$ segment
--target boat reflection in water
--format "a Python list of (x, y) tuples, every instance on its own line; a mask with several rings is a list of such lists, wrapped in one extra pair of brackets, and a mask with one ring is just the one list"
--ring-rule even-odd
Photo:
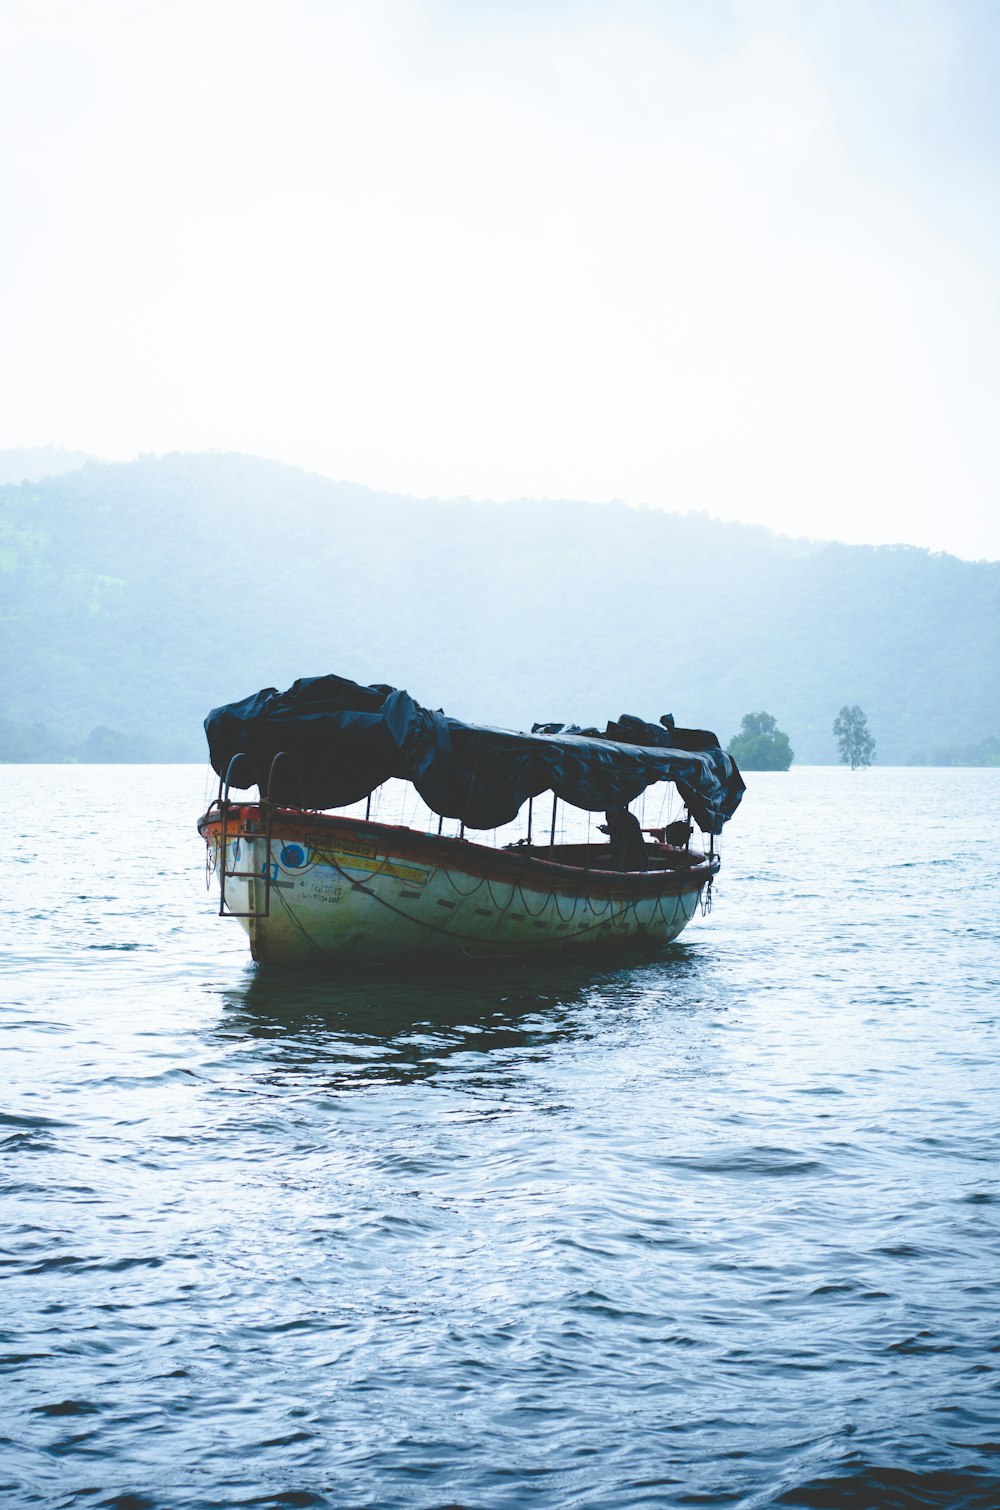
[[(407, 966), (407, 972), (349, 968), (333, 977), (328, 967), (256, 970), (222, 993), (223, 1017), (218, 1028), (227, 1040), (244, 1039), (271, 1079), (320, 1079), (328, 1090), (349, 1091), (376, 1085), (415, 1083), (454, 1073), (459, 1081), (480, 1084), (485, 1073), (494, 1084), (515, 1067), (522, 1078), (526, 1060), (536, 1064), (563, 1045), (599, 1037), (606, 1046), (610, 1020), (619, 1017), (630, 1034), (647, 1009), (659, 1013), (666, 1005), (677, 1020), (700, 1019), (691, 1002), (702, 1004), (705, 960), (682, 944), (675, 944), (653, 959), (611, 965), (588, 955), (486, 963), (456, 960), (445, 976), (437, 964)], [(690, 1047), (680, 1056), (690, 1073)]]
[[(206, 722), (212, 764), (220, 778), (220, 794), (199, 823), (220, 888), (220, 913), (241, 919), (256, 961), (314, 966), (324, 960), (384, 961), (450, 957), (484, 960), (613, 949), (636, 953), (671, 944), (707, 897), (719, 865), (714, 838), (738, 806), (744, 787), (734, 763), (708, 731), (677, 729), (668, 715), (656, 726), (625, 715), (603, 731), (537, 724), (530, 734), (473, 726), (423, 708), (404, 693), (384, 686), (365, 688), (333, 676), (299, 681), (283, 695), (270, 689), (212, 712)], [(370, 819), (371, 794), (393, 778), (410, 782), (426, 806), (430, 831)], [(651, 786), (667, 782), (678, 790), (690, 820), (644, 831), (626, 808)], [(606, 813), (608, 842), (556, 843), (556, 814), (559, 801), (589, 813)], [(468, 839), (467, 830), (499, 830), (527, 807), (528, 834), (515, 845), (491, 846)], [(533, 833), (534, 800), (552, 794), (552, 819), (547, 841)], [(366, 800), (366, 817), (329, 812)], [(230, 792), (255, 786), (258, 800), (233, 800)], [(707, 840), (699, 850), (690, 843), (695, 823)], [(445, 817), (459, 823), (457, 836), (443, 834)]]

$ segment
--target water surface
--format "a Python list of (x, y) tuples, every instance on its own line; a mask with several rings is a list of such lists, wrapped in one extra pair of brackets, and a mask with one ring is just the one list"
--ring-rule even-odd
[(1000, 772), (802, 769), (751, 777), (745, 803), (727, 832), (713, 910), (656, 964), (570, 963), (328, 980), (254, 972), (239, 925), (215, 917), (194, 824), (206, 791), (195, 768), (5, 768), (3, 1095), (0, 1164), (3, 1193), (0, 1498), (13, 1506), (221, 1507), (256, 1506), (934, 1506), (984, 1510), (1000, 1505), (1000, 1079), (997, 1034), (1000, 946)]

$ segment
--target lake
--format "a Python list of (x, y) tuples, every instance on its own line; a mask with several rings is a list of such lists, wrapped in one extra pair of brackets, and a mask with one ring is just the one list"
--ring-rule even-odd
[(655, 964), (579, 961), (325, 980), (254, 971), (239, 924), (217, 917), (194, 824), (215, 786), (200, 767), (5, 767), (2, 1167), (3, 1207), (1, 1502), (18, 1507), (487, 1507), (778, 1506), (996, 1509), (1000, 1494), (1000, 771), (802, 768), (756, 776), (724, 838), (713, 907)]

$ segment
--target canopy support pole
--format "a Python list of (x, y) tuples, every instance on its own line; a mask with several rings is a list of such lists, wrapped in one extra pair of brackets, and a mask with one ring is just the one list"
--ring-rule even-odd
[(527, 845), (530, 850), (532, 839), (533, 797), (529, 797), (528, 808)]
[(558, 800), (556, 794), (553, 792), (552, 818), (551, 820), (550, 843), (550, 848), (554, 846), (555, 840), (557, 805)]

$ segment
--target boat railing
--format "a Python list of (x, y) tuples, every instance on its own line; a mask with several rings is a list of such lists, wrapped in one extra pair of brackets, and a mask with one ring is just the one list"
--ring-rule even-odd
[[(225, 777), (221, 779), (217, 800), (220, 817), (219, 853), (220, 883), (219, 915), (257, 919), (269, 917), (275, 868), (272, 856), (272, 818), (279, 784), (292, 779), (301, 803), (301, 788), (294, 762), (288, 752), (278, 752), (272, 760), (266, 787), (259, 806), (263, 819), (263, 832), (240, 825), (235, 832), (229, 827), (231, 810), (230, 789), (245, 763), (251, 776), (255, 774), (250, 757), (244, 752), (238, 752), (229, 763)], [(228, 848), (232, 837), (238, 840), (264, 838), (264, 860), (259, 870), (229, 869)], [(234, 909), (227, 896), (227, 881), (246, 881), (249, 906), (246, 910)], [(263, 880), (263, 906), (255, 905), (256, 885)]]
[[(249, 919), (270, 918), (272, 890), (277, 883), (277, 867), (273, 855), (272, 823), (275, 813), (292, 807), (305, 814), (301, 782), (295, 761), (288, 752), (279, 751), (272, 758), (266, 784), (261, 783), (254, 761), (247, 752), (237, 752), (230, 761), (213, 807), (218, 809), (220, 898), (218, 915)], [(601, 864), (607, 845), (555, 844), (557, 799), (553, 792), (552, 817), (547, 842), (533, 843), (532, 825), (533, 801), (528, 800), (528, 834), (514, 843), (502, 846), (506, 851), (518, 851), (527, 858), (574, 863), (585, 871), (611, 869)], [(667, 827), (661, 825), (643, 830), (661, 841), (651, 852), (651, 870), (696, 868), (707, 863), (712, 872), (717, 866), (714, 835), (709, 835), (709, 845), (696, 852), (691, 845), (693, 826), (686, 808), (683, 821), (686, 832), (683, 847), (666, 844)], [(241, 840), (263, 841), (263, 862), (250, 869), (237, 869)], [(256, 785), (260, 794), (250, 821), (241, 811), (245, 804), (231, 802), (230, 791), (236, 781), (242, 789)], [(247, 882), (247, 908), (232, 906), (227, 882)], [(235, 839), (237, 843), (230, 869), (229, 848)], [(370, 817), (371, 799), (369, 795), (365, 816)], [(568, 849), (572, 854), (572, 860), (562, 853)]]

